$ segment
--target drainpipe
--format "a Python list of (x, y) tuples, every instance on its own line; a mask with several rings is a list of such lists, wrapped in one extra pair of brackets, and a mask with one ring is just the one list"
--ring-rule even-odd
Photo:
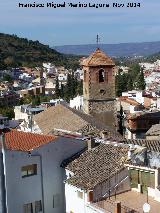
[(42, 160), (42, 156), (39, 154), (33, 154), (30, 152), (29, 151), (29, 156), (34, 157), (39, 157), (40, 161), (40, 165), (41, 177), (41, 186), (42, 200), (42, 212), (45, 213), (44, 202), (44, 188), (43, 179), (43, 175)]
[(1, 201), (0, 201), (1, 203), (0, 204), (2, 209), (2, 213), (7, 213), (7, 205), (6, 190), (6, 179), (5, 174), (6, 176), (5, 161), (5, 148), (4, 133), (2, 133), (0, 139), (1, 137), (0, 141), (1, 140), (2, 149), (0, 155), (1, 163), (0, 168), (1, 166), (1, 175), (0, 179), (2, 180), (0, 180), (1, 184), (0, 182), (1, 192)]

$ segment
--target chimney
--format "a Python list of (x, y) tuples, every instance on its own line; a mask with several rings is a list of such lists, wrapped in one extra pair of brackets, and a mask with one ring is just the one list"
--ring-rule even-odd
[(104, 139), (108, 137), (109, 137), (109, 135), (108, 131), (102, 131), (101, 134), (102, 139)]
[(114, 213), (121, 213), (121, 202), (117, 201), (115, 204)]
[(87, 142), (88, 146), (88, 151), (95, 147), (95, 139), (92, 137), (90, 137)]

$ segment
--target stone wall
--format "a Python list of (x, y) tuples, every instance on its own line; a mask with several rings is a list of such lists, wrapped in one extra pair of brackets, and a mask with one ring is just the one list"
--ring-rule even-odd
[(104, 123), (106, 125), (114, 127), (116, 124), (116, 113), (115, 102), (114, 100), (112, 101), (95, 101), (89, 102), (89, 113), (99, 120), (100, 121)]

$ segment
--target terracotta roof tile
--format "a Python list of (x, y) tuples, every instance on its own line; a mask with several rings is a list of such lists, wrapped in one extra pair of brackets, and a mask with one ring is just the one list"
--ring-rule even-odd
[(104, 66), (109, 65), (114, 66), (115, 64), (112, 60), (111, 58), (98, 48), (87, 58), (85, 59), (81, 62), (82, 67), (83, 66)]
[(146, 133), (146, 135), (151, 135), (149, 136), (154, 135), (158, 135), (159, 137), (160, 133), (160, 124), (154, 124), (156, 125), (152, 125), (152, 126)]
[(34, 116), (33, 120), (34, 120), (44, 134), (50, 134), (56, 130), (54, 129), (59, 129), (68, 131), (72, 132), (76, 132), (83, 133), (83, 130), (89, 129), (87, 127), (91, 126), (95, 130), (103, 131), (103, 130), (107, 131), (112, 138), (120, 138), (120, 136), (116, 131), (100, 122), (92, 116), (84, 113), (78, 110), (72, 108), (64, 104), (58, 104), (55, 106), (51, 107), (44, 111)]
[(139, 139), (127, 139), (129, 140), (125, 140), (121, 143), (128, 144), (138, 145), (140, 146), (147, 147), (148, 150), (156, 152), (160, 152), (160, 140), (155, 140)]
[(112, 144), (101, 144), (98, 146), (88, 151), (88, 150), (83, 153), (67, 165), (66, 168), (74, 173), (74, 175), (66, 181), (70, 184), (84, 189), (93, 189), (97, 184), (101, 183), (109, 178), (110, 178), (119, 171), (123, 169), (125, 167), (123, 163), (126, 163), (128, 159), (128, 146), (123, 145), (119, 145), (115, 146)]
[(135, 100), (131, 98), (127, 98), (123, 96), (122, 96), (117, 99), (120, 101), (122, 101), (128, 103), (132, 105), (135, 105), (136, 106), (141, 104), (139, 103)]
[(52, 135), (52, 136), (47, 135), (43, 135), (32, 133), (24, 132), (15, 130), (11, 130), (5, 133), (4, 132), (5, 139), (5, 143), (6, 149), (12, 150), (23, 151), (31, 151), (31, 150), (39, 147), (50, 142), (55, 140), (57, 137)]

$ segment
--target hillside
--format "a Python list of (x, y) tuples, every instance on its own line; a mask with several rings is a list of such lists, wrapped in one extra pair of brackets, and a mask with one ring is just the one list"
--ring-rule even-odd
[[(137, 56), (146, 56), (151, 55), (155, 53), (160, 52), (160, 41), (156, 41), (158, 42), (149, 42), (133, 43), (129, 43), (111, 44), (100, 44), (99, 46), (102, 50), (110, 55), (110, 56), (115, 57)], [(56, 46), (55, 49), (56, 50), (62, 53), (69, 54), (85, 55), (89, 55), (94, 49), (95, 51), (96, 45), (94, 44), (89, 44), (87, 45), (72, 45)]]
[(146, 60), (147, 61), (151, 62), (155, 62), (156, 60), (160, 60), (160, 52), (153, 54), (147, 57)]
[(65, 55), (58, 52), (57, 51), (50, 48), (46, 45), (39, 43), (39, 41), (35, 41), (29, 40), (25, 38), (20, 38), (15, 35), (11, 35), (0, 33), (0, 69), (3, 69), (11, 67), (22, 66), (28, 66), (30, 67), (41, 66), (42, 62), (52, 62), (56, 65), (62, 65), (67, 67), (68, 68), (73, 68), (78, 66), (78, 61), (79, 57), (77, 55), (77, 57), (70, 55)]

